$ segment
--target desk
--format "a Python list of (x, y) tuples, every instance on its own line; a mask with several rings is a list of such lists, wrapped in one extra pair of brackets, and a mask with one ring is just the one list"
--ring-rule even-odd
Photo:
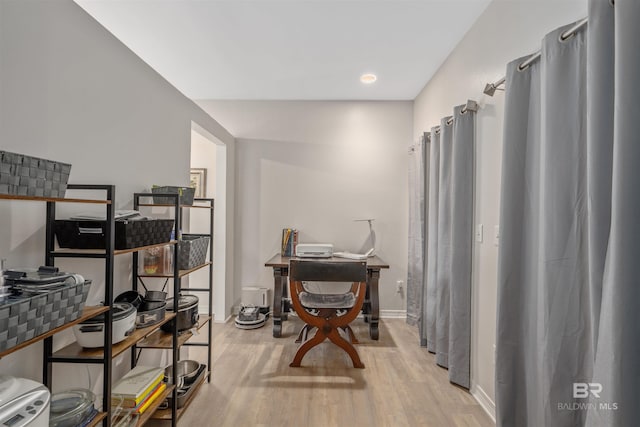
[[(289, 260), (292, 258), (279, 255), (274, 255), (264, 266), (273, 268), (274, 280), (273, 325), (273, 337), (281, 337), (282, 321), (286, 321), (289, 310), (287, 278), (289, 273)], [(371, 339), (378, 340), (379, 334), (378, 323), (379, 325), (379, 297), (378, 286), (381, 269), (388, 269), (389, 265), (384, 262), (376, 255), (367, 259), (367, 286), (365, 300), (362, 310), (365, 318), (365, 322), (369, 322), (369, 331)], [(323, 261), (334, 261), (339, 262), (350, 261), (349, 259), (341, 258), (322, 258)], [(305, 260), (312, 260), (315, 258), (305, 258)]]

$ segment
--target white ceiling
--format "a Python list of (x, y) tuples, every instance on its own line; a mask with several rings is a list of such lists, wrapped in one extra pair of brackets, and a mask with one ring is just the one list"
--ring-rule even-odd
[[(74, 0), (139, 56), (187, 96), (193, 99), (288, 100), (413, 100), (491, 0), (488, 0), (219, 0)], [(371, 85), (360, 84), (359, 76), (366, 72), (377, 73), (378, 81)]]

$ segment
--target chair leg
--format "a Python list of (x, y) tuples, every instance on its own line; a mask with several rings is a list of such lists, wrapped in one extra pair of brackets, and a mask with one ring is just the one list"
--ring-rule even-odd
[(350, 342), (353, 344), (359, 344), (359, 342), (352, 329), (348, 324), (347, 326), (340, 328), (348, 334)]
[(354, 346), (348, 341), (341, 337), (337, 329), (332, 329), (326, 336), (335, 344), (344, 350), (350, 357), (352, 361), (354, 368), (365, 368), (364, 364), (362, 363), (356, 350)]
[(316, 334), (310, 339), (304, 342), (298, 349), (295, 355), (293, 360), (289, 366), (292, 367), (300, 367), (301, 362), (306, 353), (312, 348), (317, 345), (323, 342), (327, 337), (325, 333), (321, 328), (317, 328)]
[(308, 324), (305, 324), (301, 330), (300, 331), (295, 341), (296, 343), (300, 343), (306, 341), (307, 339), (308, 334), (316, 327)]

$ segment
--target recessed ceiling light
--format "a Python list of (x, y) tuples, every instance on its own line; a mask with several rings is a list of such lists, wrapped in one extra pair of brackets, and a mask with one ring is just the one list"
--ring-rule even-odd
[(363, 74), (360, 78), (361, 82), (365, 84), (370, 84), (374, 83), (377, 79), (377, 77), (375, 74), (369, 73), (365, 73), (367, 74)]

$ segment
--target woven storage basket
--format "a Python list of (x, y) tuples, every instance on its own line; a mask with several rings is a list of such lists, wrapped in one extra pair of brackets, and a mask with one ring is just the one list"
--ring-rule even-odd
[[(143, 220), (133, 221), (129, 220), (115, 221), (115, 250), (128, 249), (169, 242), (174, 224), (174, 219), (157, 219), (153, 220)], [(54, 231), (61, 248), (86, 249), (105, 249), (105, 241), (106, 221), (72, 220), (55, 220), (54, 225)]]
[(71, 168), (69, 164), (4, 151), (0, 151), (0, 194), (62, 198), (64, 197)]
[[(195, 192), (195, 188), (189, 187), (167, 186), (153, 186), (152, 193), (165, 194), (179, 194), (179, 205), (193, 205)], [(153, 200), (155, 204), (174, 204), (175, 200), (170, 197), (154, 196)]]
[(208, 235), (192, 234), (182, 234), (182, 240), (178, 242), (178, 269), (183, 270), (192, 269), (205, 263), (207, 252), (209, 248), (210, 236)]
[(76, 284), (69, 284), (47, 293), (31, 296), (12, 298), (0, 306), (0, 351), (4, 351), (55, 328), (63, 325), (78, 318), (82, 313), (90, 287), (91, 281), (87, 279), (84, 283)]

